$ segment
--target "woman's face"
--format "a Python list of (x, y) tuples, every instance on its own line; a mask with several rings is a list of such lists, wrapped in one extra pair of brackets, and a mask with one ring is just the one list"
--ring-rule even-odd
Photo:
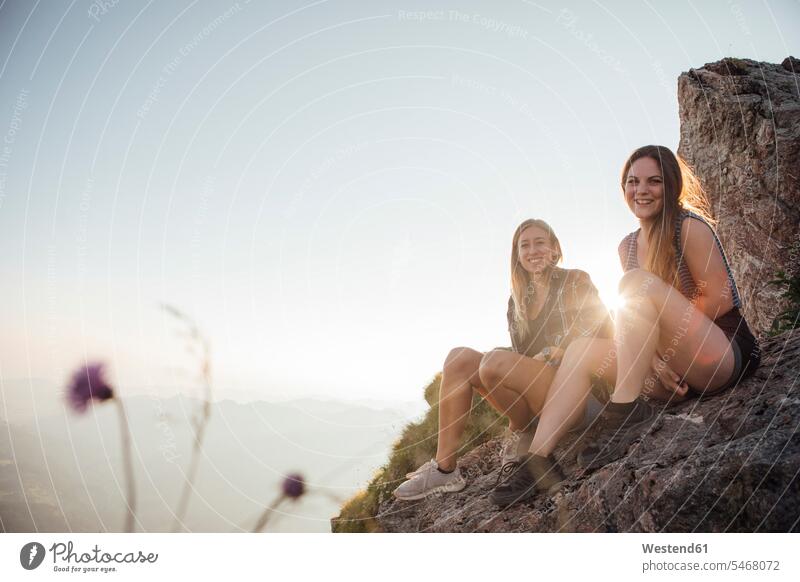
[(651, 221), (656, 219), (662, 211), (664, 203), (664, 186), (660, 166), (653, 158), (643, 157), (635, 161), (630, 168), (625, 183), (625, 199), (633, 214), (641, 221)]
[(539, 274), (555, 263), (556, 253), (552, 246), (548, 232), (537, 226), (528, 226), (520, 235), (517, 245), (518, 258), (521, 264), (526, 271), (532, 274)]

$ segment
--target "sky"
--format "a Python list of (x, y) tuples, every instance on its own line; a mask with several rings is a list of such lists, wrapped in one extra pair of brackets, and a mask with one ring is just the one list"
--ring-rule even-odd
[(0, 383), (14, 388), (33, 378), (63, 385), (71, 370), (85, 361), (105, 360), (121, 393), (192, 392), (199, 358), (183, 325), (159, 306), (169, 304), (192, 318), (209, 342), (217, 397), (283, 399), (308, 396), (385, 401), (416, 401), (453, 346), (468, 346), (483, 351), (509, 344), (506, 322), (511, 238), (516, 225), (529, 216), (548, 220), (561, 240), (566, 267), (586, 270), (612, 307), (620, 271), (616, 251), (618, 240), (638, 226), (622, 201), (618, 174), (627, 154), (640, 145), (656, 143), (678, 148), (677, 76), (727, 55), (775, 63), (800, 52), (800, 3), (796, 2), (346, 2), (137, 2), (130, 0), (53, 2), (4, 0), (0, 5), (0, 274)]

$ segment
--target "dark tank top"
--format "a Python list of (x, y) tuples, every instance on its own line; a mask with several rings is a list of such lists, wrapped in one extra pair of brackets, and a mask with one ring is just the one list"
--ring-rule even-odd
[(531, 357), (541, 352), (545, 347), (555, 347), (566, 348), (576, 337), (613, 337), (613, 325), (607, 310), (600, 300), (599, 295), (588, 274), (578, 270), (570, 270), (554, 267), (551, 272), (548, 294), (541, 309), (535, 318), (526, 320), (526, 330), (519, 329), (514, 316), (515, 305), (513, 295), (509, 298), (507, 315), (508, 325), (513, 351)]
[(535, 318), (526, 320), (530, 335), (529, 334), (524, 341), (521, 338), (523, 334), (512, 334), (512, 344), (524, 355), (532, 357), (540, 353), (544, 348), (549, 346), (549, 344), (546, 331), (548, 327), (550, 317), (553, 313), (554, 301), (556, 290), (554, 285), (551, 285), (546, 299), (539, 312)]

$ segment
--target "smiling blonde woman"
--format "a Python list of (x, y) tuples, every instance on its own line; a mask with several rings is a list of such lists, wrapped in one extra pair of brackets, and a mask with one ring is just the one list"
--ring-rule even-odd
[[(611, 321), (588, 275), (583, 271), (562, 269), (557, 266), (562, 259), (561, 244), (550, 226), (542, 220), (530, 219), (520, 224), (513, 235), (511, 255), (511, 295), (508, 306), (507, 319), (512, 346), (511, 350), (499, 349), (484, 353), (463, 346), (451, 350), (444, 363), (439, 399), (439, 431), (436, 457), (407, 475), (408, 479), (395, 490), (394, 495), (401, 500), (416, 500), (433, 493), (459, 491), (467, 485), (457, 466), (456, 455), (470, 411), (473, 391), (479, 391), (496, 410), (508, 417), (510, 432), (502, 454), (503, 474), (511, 474), (527, 451), (533, 437), (533, 420), (542, 412), (561, 358), (570, 344), (580, 337), (612, 337)], [(583, 423), (588, 409), (582, 402), (571, 426)]]

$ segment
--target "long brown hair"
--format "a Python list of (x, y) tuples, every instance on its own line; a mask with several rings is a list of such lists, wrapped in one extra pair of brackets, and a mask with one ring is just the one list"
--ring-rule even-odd
[(632, 164), (639, 159), (648, 157), (652, 159), (660, 166), (664, 189), (662, 210), (648, 236), (648, 250), (644, 268), (653, 273), (676, 288), (678, 287), (676, 254), (674, 242), (675, 228), (679, 213), (684, 210), (693, 211), (713, 225), (714, 221), (711, 217), (709, 202), (696, 176), (687, 163), (665, 146), (649, 145), (636, 149), (625, 162), (621, 175), (621, 186), (624, 193), (628, 173)]
[(531, 282), (531, 275), (524, 268), (519, 259), (518, 243), (523, 231), (532, 226), (540, 228), (547, 233), (552, 248), (557, 255), (551, 265), (547, 270), (548, 275), (552, 271), (552, 267), (560, 263), (563, 258), (560, 242), (549, 224), (540, 219), (527, 219), (517, 227), (512, 240), (511, 263), (511, 285), (514, 304), (514, 323), (519, 331), (522, 338), (528, 335), (527, 314), (527, 308), (533, 298), (534, 288)]

